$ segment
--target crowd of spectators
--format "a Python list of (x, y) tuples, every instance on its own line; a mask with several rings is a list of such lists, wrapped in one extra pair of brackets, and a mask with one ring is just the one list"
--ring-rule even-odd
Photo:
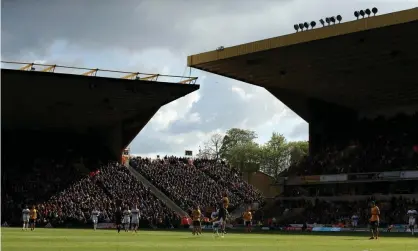
[[(93, 208), (102, 211), (99, 220), (103, 222), (114, 222), (113, 214), (118, 206), (127, 207), (138, 206), (144, 219), (151, 225), (159, 225), (163, 222), (169, 225), (180, 222), (180, 218), (159, 200), (124, 167), (116, 163), (106, 165), (93, 172), (81, 165), (67, 164), (46, 158), (46, 161), (36, 160), (34, 167), (23, 172), (8, 172), (3, 175), (2, 185), (7, 189), (2, 189), (2, 215), (4, 219), (20, 221), (22, 206), (27, 205), (36, 205), (43, 222), (51, 222), (55, 224), (80, 224), (89, 222)], [(230, 210), (245, 203), (262, 202), (263, 198), (256, 189), (241, 179), (241, 174), (236, 170), (229, 168), (225, 163), (208, 160), (197, 160), (193, 163), (188, 158), (166, 157), (162, 159), (132, 158), (130, 163), (152, 183), (185, 210), (189, 211), (196, 205), (208, 210), (214, 209), (219, 204), (222, 194), (227, 193), (230, 200)]]
[[(21, 208), (26, 204), (36, 204), (43, 220), (56, 223), (73, 222), (83, 223), (89, 221), (91, 211), (95, 208), (102, 212), (100, 222), (113, 222), (115, 209), (119, 206), (126, 207), (138, 206), (146, 224), (170, 226), (180, 221), (179, 217), (157, 198), (124, 167), (116, 163), (105, 165), (92, 175), (88, 176), (89, 171), (74, 154), (66, 153), (61, 158), (58, 154), (54, 160), (49, 156), (28, 158), (30, 162), (15, 161), (16, 156), (6, 161), (9, 168), (2, 172), (2, 217), (7, 219), (20, 218)], [(327, 146), (321, 153), (309, 156), (283, 173), (282, 176), (324, 174), (351, 173), (404, 170), (413, 170), (418, 168), (418, 113), (411, 116), (400, 115), (390, 119), (379, 118), (371, 120), (364, 120), (359, 122), (355, 139), (346, 144)], [(239, 206), (256, 202), (262, 204), (264, 199), (259, 191), (242, 179), (242, 174), (224, 162), (214, 160), (167, 157), (152, 159), (139, 157), (130, 159), (130, 165), (187, 212), (197, 205), (208, 211), (219, 205), (221, 194), (227, 193), (231, 203), (230, 210)], [(369, 215), (369, 201), (339, 202), (301, 200), (283, 202), (276, 209), (275, 214), (283, 215), (295, 208), (305, 208), (296, 220), (292, 217), (284, 220), (324, 224), (332, 224), (346, 220), (353, 214), (357, 214), (363, 223), (367, 222)], [(418, 207), (416, 201), (403, 198), (395, 198), (391, 201), (380, 202), (382, 213), (382, 223), (403, 223), (406, 211), (410, 206)], [(357, 184), (356, 189), (352, 189), (348, 186), (335, 191), (324, 186), (322, 190), (305, 187), (305, 196), (336, 196), (340, 193), (345, 195), (372, 194), (376, 192)], [(417, 186), (402, 187), (393, 182), (385, 188), (386, 182), (376, 186), (376, 190), (386, 194), (398, 189), (416, 193)], [(293, 189), (287, 196), (296, 197), (301, 196), (301, 191)], [(263, 208), (258, 215), (263, 215)]]
[(136, 204), (139, 208), (143, 218), (145, 218), (154, 224), (157, 222), (168, 219), (173, 220), (179, 217), (161, 201), (150, 192), (149, 188), (147, 188), (141, 183), (130, 173), (126, 167), (118, 164), (114, 164), (103, 168), (98, 176), (100, 182), (113, 200), (121, 200), (123, 206), (130, 208)]
[(418, 182), (415, 180), (409, 180), (395, 181), (384, 181), (374, 182), (372, 186), (370, 183), (355, 183), (355, 185), (352, 183), (324, 184), (319, 185), (317, 184), (309, 184), (301, 186), (289, 186), (284, 189), (282, 195), (286, 197), (295, 197), (308, 196), (313, 197), (336, 196), (340, 197), (343, 196), (347, 197), (348, 196), (365, 195), (370, 196), (376, 194), (384, 195), (399, 194), (418, 194)]
[(196, 159), (193, 163), (198, 169), (202, 171), (206, 174), (224, 187), (226, 187), (235, 194), (239, 195), (244, 201), (244, 203), (248, 204), (256, 202), (262, 205), (263, 199), (262, 194), (250, 184), (242, 179), (242, 173), (238, 170), (230, 166), (223, 161), (212, 160), (206, 159)]
[(355, 173), (385, 171), (404, 170), (413, 170), (418, 168), (418, 130), (415, 129), (418, 122), (418, 113), (411, 116), (401, 115), (388, 119), (381, 117), (374, 119), (364, 119), (357, 125), (359, 129), (355, 139), (352, 139), (350, 143), (341, 145), (328, 145), (321, 153), (311, 156), (307, 156), (305, 159), (282, 174), (287, 176), (294, 175), (330, 174), (343, 173)]
[(47, 202), (38, 204), (37, 206), (38, 210), (45, 220), (51, 220), (61, 222), (86, 222), (89, 218), (89, 214), (94, 208), (101, 209), (105, 220), (109, 218), (108, 212), (106, 210), (108, 205), (112, 202), (111, 200), (104, 191), (97, 183), (94, 177), (85, 177), (58, 194), (51, 197)]
[[(351, 226), (351, 217), (356, 214), (359, 218), (359, 225), (367, 226), (371, 215), (370, 210), (370, 202), (375, 200), (372, 196), (365, 200), (349, 201), (326, 201), (317, 199), (313, 200), (307, 200), (303, 199), (297, 200), (278, 200), (273, 208), (274, 213), (268, 212), (264, 212), (265, 217), (261, 220), (267, 221), (267, 218), (275, 218), (279, 224), (300, 224), (304, 223), (311, 224), (320, 224)], [(400, 224), (406, 224), (408, 219), (407, 210), (418, 208), (418, 200), (399, 197), (393, 197), (386, 201), (376, 201), (381, 211), (380, 219), (381, 225)], [(301, 208), (300, 214), (288, 218), (289, 212), (297, 208)]]
[(145, 187), (123, 166), (117, 163), (112, 163), (98, 170), (88, 177), (84, 178), (67, 189), (52, 198), (45, 203), (39, 204), (38, 207), (42, 215), (50, 216), (50, 220), (66, 222), (74, 222), (83, 223), (88, 222), (91, 218), (91, 212), (95, 209), (101, 212), (99, 221), (106, 222), (114, 222), (114, 213), (118, 207), (124, 209), (136, 206), (140, 209), (142, 222), (148, 225), (156, 226), (165, 223), (170, 226), (181, 219), (163, 203), (150, 193), (149, 189)]
[(245, 203), (259, 202), (262, 201), (261, 194), (254, 188), (242, 180), (238, 172), (227, 168), (225, 163), (196, 159), (192, 161), (186, 158), (168, 157), (153, 160), (146, 158), (137, 157), (130, 160), (130, 164), (139, 172), (186, 211), (190, 211), (192, 207), (198, 205), (208, 211), (219, 204), (221, 196), (225, 191), (228, 195), (230, 200), (230, 210)]
[[(226, 190), (194, 166), (186, 163), (181, 159), (173, 157), (165, 157), (167, 158), (153, 160), (140, 158), (132, 159), (131, 164), (137, 171), (143, 175), (159, 189), (176, 202), (179, 206), (188, 211), (198, 205), (203, 208), (215, 207), (220, 200), (220, 195)], [(235, 206), (238, 200), (235, 195), (227, 191), (233, 202), (231, 206)]]
[[(42, 198), (42, 194), (36, 194), (35, 205), (39, 212), (41, 222), (45, 223), (50, 222), (54, 225), (65, 224), (81, 224), (88, 223), (91, 219), (91, 212), (95, 209), (101, 212), (98, 222), (114, 222), (114, 213), (119, 206), (123, 209), (138, 206), (141, 213), (141, 224), (147, 226), (152, 226), (171, 227), (180, 223), (181, 218), (171, 210), (157, 198), (132, 175), (128, 172), (127, 168), (117, 163), (111, 163), (87, 175), (70, 185), (65, 189), (46, 200), (38, 199)], [(7, 210), (14, 210), (14, 217), (20, 217), (22, 208), (26, 203), (16, 203), (7, 195), (6, 200)], [(12, 216), (8, 215), (7, 219), (12, 222)], [(25, 196), (24, 192), (21, 196)]]
[(74, 165), (74, 159), (56, 156), (58, 158), (52, 159), (47, 157), (31, 158), (26, 158), (27, 161), (5, 161), (6, 168), (2, 169), (2, 217), (9, 219), (20, 217), (20, 208), (25, 204), (31, 204), (40, 200), (42, 201), (47, 199), (55, 193), (67, 187), (77, 180), (81, 178), (83, 173), (82, 166)]

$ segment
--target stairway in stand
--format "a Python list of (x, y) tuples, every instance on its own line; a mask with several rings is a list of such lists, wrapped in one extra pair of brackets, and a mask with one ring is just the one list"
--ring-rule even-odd
[(241, 204), (241, 205), (231, 212), (230, 213), (230, 218), (232, 219), (236, 219), (242, 217), (243, 213), (247, 210), (248, 206), (247, 204)]
[(134, 176), (145, 186), (149, 188), (152, 194), (154, 195), (163, 202), (165, 203), (165, 205), (182, 217), (189, 217), (189, 215), (181, 208), (167, 196), (163, 193), (157, 188), (154, 185), (138, 172), (131, 167), (128, 163), (125, 163), (125, 165), (131, 173)]

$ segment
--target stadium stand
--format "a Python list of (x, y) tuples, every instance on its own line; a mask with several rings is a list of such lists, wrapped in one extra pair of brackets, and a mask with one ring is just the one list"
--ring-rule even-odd
[(410, 48), (410, 43), (416, 43), (418, 36), (409, 34), (407, 30), (417, 26), (417, 8), (366, 19), (350, 22), (329, 28), (276, 37), (188, 56), (188, 66), (262, 87), (284, 103), (309, 124), (309, 156), (284, 172), (276, 181), (283, 193), (276, 198), (269, 198), (265, 206), (254, 215), (256, 219), (267, 224), (273, 222), (277, 225), (314, 223), (335, 225), (343, 223), (355, 213), (360, 217), (359, 225), (367, 226), (370, 215), (369, 202), (375, 200), (382, 210), (382, 224), (406, 224), (406, 209), (417, 207), (418, 171), (418, 136), (416, 128), (418, 117), (416, 77), (417, 58), (402, 48)]
[[(30, 205), (39, 204), (40, 215), (45, 220), (51, 220), (51, 217), (57, 218), (54, 223), (67, 223), (78, 224), (87, 220), (89, 212), (96, 202), (103, 207), (111, 221), (115, 203), (133, 203), (138, 199), (142, 199), (140, 206), (146, 218), (153, 226), (166, 222), (176, 216), (154, 197), (135, 179), (116, 167), (103, 167), (107, 163), (121, 160), (121, 153), (157, 111), (162, 106), (199, 89), (195, 77), (171, 76), (133, 72), (124, 72), (32, 63), (6, 62), (2, 61), (2, 153), (2, 219), (7, 221), (8, 225), (20, 225), (22, 208), (25, 204)], [(104, 173), (95, 178), (86, 178), (89, 173), (100, 170)], [(128, 187), (122, 186), (114, 177), (120, 178)], [(87, 199), (91, 202), (84, 205), (79, 201)], [(116, 201), (115, 196), (126, 194)], [(130, 186), (135, 192), (129, 191)], [(99, 196), (104, 200), (99, 202)]]
[[(180, 222), (180, 218), (173, 212), (167, 208), (164, 204), (151, 194), (149, 190), (136, 180), (125, 167), (117, 163), (113, 163), (105, 166), (74, 183), (65, 189), (44, 202), (37, 203), (37, 207), (44, 223), (51, 222), (54, 226), (67, 225), (82, 225), (91, 221), (91, 213), (95, 208), (101, 211), (99, 222), (114, 222), (114, 213), (117, 207), (130, 208), (136, 204), (141, 211), (142, 217), (141, 226), (153, 226), (170, 227), (174, 225), (178, 226)], [(8, 210), (15, 210), (18, 216), (20, 216), (20, 205), (16, 208), (8, 208)], [(36, 194), (37, 198), (40, 198), (40, 194)]]
[(246, 204), (250, 204), (256, 202), (262, 205), (263, 201), (263, 197), (261, 193), (251, 185), (247, 182), (242, 179), (242, 173), (227, 164), (223, 161), (210, 160), (206, 159), (196, 159), (192, 162), (198, 169), (202, 171), (217, 182), (242, 198), (243, 202)]
[[(82, 225), (90, 221), (90, 214), (95, 208), (101, 211), (100, 222), (113, 222), (114, 211), (119, 206), (130, 208), (137, 204), (142, 213), (142, 226), (178, 227), (180, 223), (180, 217), (170, 210), (145, 187), (123, 166), (117, 163), (111, 163), (83, 177), (82, 172), (69, 176), (65, 179), (59, 181), (58, 177), (65, 177), (69, 173), (61, 172), (60, 168), (56, 169), (57, 173), (49, 173), (55, 180), (42, 179), (32, 180), (30, 184), (32, 189), (24, 190), (17, 185), (13, 185), (2, 191), (7, 191), (3, 205), (3, 212), (9, 223), (18, 221), (23, 204), (35, 204), (39, 211), (43, 223), (52, 223), (53, 226), (69, 225)], [(219, 204), (222, 192), (227, 191), (231, 201), (231, 211), (239, 205), (263, 201), (262, 195), (252, 186), (240, 179), (239, 173), (235, 170), (231, 170), (225, 177), (231, 177), (224, 181), (215, 167), (219, 165), (221, 173), (227, 171), (226, 163), (218, 163), (208, 160), (196, 160), (196, 166), (190, 164), (187, 158), (167, 157), (155, 160), (137, 157), (130, 160), (130, 164), (144, 175), (161, 190), (166, 193), (187, 211), (197, 204), (208, 210), (212, 210)], [(43, 177), (43, 172), (48, 173), (51, 168), (47, 165), (40, 168), (34, 168), (27, 176)], [(49, 198), (42, 196), (47, 191), (34, 188), (41, 187), (44, 183), (53, 184), (59, 182), (60, 186), (55, 186), (46, 194), (57, 193)], [(22, 197), (11, 197), (14, 193), (22, 195)]]
[(86, 222), (89, 218), (90, 213), (95, 207), (102, 210), (104, 219), (108, 219), (111, 217), (106, 210), (111, 202), (111, 200), (104, 191), (97, 183), (93, 177), (85, 177), (60, 193), (56, 196), (54, 196), (45, 203), (41, 203), (36, 206), (43, 217), (44, 221), (52, 222), (54, 225), (59, 224), (72, 222), (76, 223), (81, 222)]
[(346, 173), (358, 173), (382, 171), (411, 170), (418, 169), (418, 151), (415, 150), (418, 145), (418, 132), (415, 127), (418, 123), (418, 113), (409, 116), (405, 114), (399, 114), (393, 118), (386, 119), (383, 117), (379, 117), (373, 120), (364, 120), (360, 121), (357, 137), (352, 139), (349, 145), (340, 144), (340, 145), (329, 144), (322, 152), (312, 157), (308, 157), (301, 163), (297, 166), (290, 167), (288, 172), (281, 174), (286, 176), (297, 175), (329, 174)]
[[(278, 223), (285, 224), (306, 222), (310, 224), (318, 223), (323, 224), (341, 224), (349, 226), (351, 217), (354, 213), (359, 216), (359, 224), (367, 226), (370, 215), (368, 202), (377, 200), (381, 211), (381, 222), (383, 226), (407, 222), (406, 213), (408, 209), (418, 207), (417, 199), (418, 185), (417, 180), (400, 180), (402, 171), (412, 172), (418, 169), (418, 135), (415, 126), (418, 122), (418, 113), (409, 114), (399, 113), (395, 116), (390, 118), (378, 117), (374, 119), (364, 119), (360, 121), (357, 128), (353, 128), (356, 137), (348, 141), (337, 144), (333, 140), (318, 154), (309, 156), (296, 166), (292, 166), (280, 175), (289, 179), (294, 176), (305, 179), (311, 177), (318, 177), (318, 181), (312, 180), (300, 186), (286, 186), (281, 200), (276, 201), (275, 205), (263, 212), (263, 218), (275, 218)], [(361, 177), (357, 183), (350, 183), (346, 180), (333, 184), (321, 184), (320, 177), (326, 177), (326, 175), (341, 175), (344, 174)], [(291, 218), (289, 212), (298, 208), (305, 208), (297, 215)], [(386, 173), (394, 176), (385, 180)], [(260, 212), (257, 217), (262, 217)]]
[(56, 154), (57, 159), (46, 158), (37, 158), (32, 162), (21, 162), (15, 161), (14, 164), (3, 164), (9, 168), (4, 168), (2, 175), (2, 200), (7, 203), (2, 203), (2, 217), (12, 222), (21, 217), (21, 208), (26, 204), (33, 204), (37, 201), (42, 201), (47, 199), (55, 193), (69, 186), (81, 177), (82, 171), (74, 169), (71, 161), (66, 162), (64, 159), (59, 160)]
[(155, 226), (158, 222), (167, 219), (174, 220), (175, 216), (174, 212), (168, 209), (164, 204), (151, 194), (149, 190), (140, 183), (138, 181), (124, 166), (118, 165), (110, 165), (102, 169), (102, 175), (99, 175), (99, 179), (104, 188), (110, 195), (113, 200), (121, 200), (123, 205), (131, 207), (137, 204), (142, 214), (142, 218), (147, 220)]
[[(226, 181), (206, 174), (203, 170), (209, 169), (213, 162), (194, 160), (195, 164), (190, 164), (188, 158), (168, 157), (167, 156), (162, 159), (157, 159), (153, 160), (139, 157), (130, 159), (130, 165), (143, 175), (157, 187), (166, 194), (185, 210), (190, 211), (193, 206), (199, 205), (207, 211), (210, 211), (218, 205), (223, 192), (227, 192), (231, 202), (230, 206), (231, 210), (244, 203), (253, 202), (262, 200), (261, 195), (253, 188), (241, 180), (237, 177), (233, 176), (230, 185), (226, 185)], [(245, 187), (246, 190), (238, 193), (239, 187)], [(251, 196), (244, 196), (244, 192), (248, 192)]]
[[(275, 222), (280, 225), (285, 225), (297, 223), (317, 224), (340, 225), (347, 227), (351, 227), (351, 218), (355, 213), (359, 218), (359, 225), (364, 226), (368, 226), (370, 214), (369, 211), (370, 205), (368, 204), (376, 199), (372, 196), (364, 200), (344, 201), (346, 200), (332, 202), (313, 198), (308, 200), (303, 199), (295, 200), (280, 200), (276, 202), (275, 213), (261, 210), (256, 214), (257, 220), (262, 220), (266, 224), (273, 224), (271, 219), (275, 218)], [(381, 222), (382, 226), (387, 226), (393, 224), (399, 224), (407, 221), (407, 217), (406, 213), (409, 208), (418, 208), (418, 200), (400, 197), (393, 197), (386, 201), (380, 201), (378, 205), (381, 211)], [(296, 217), (291, 217), (291, 211), (300, 208), (304, 208), (303, 213), (296, 215)]]
[[(333, 226), (348, 226), (350, 217), (354, 214), (359, 215), (359, 225), (368, 225), (370, 201), (376, 201), (381, 210), (381, 225), (402, 224), (406, 222), (406, 210), (417, 207), (418, 154), (416, 62), (418, 33), (409, 32), (416, 29), (418, 8), (397, 13), (359, 20), (342, 24), (279, 37), (188, 57), (188, 66), (230, 77), (264, 87), (309, 123), (310, 142), (310, 157), (283, 173), (283, 193), (256, 212), (254, 219), (267, 225), (310, 224), (327, 224)], [(97, 171), (98, 162), (117, 158), (123, 146), (130, 142), (159, 107), (198, 88), (166, 85), (160, 87), (160, 92), (152, 91), (154, 85), (126, 80), (110, 81), (104, 78), (94, 80), (83, 77), (54, 76), (47, 73), (20, 72), (2, 69), (2, 78), (7, 85), (6, 92), (20, 96), (7, 95), (6, 135), (19, 135), (6, 141), (7, 148), (6, 160), (7, 170), (2, 169), (2, 217), (8, 219), (19, 219), (22, 203), (37, 201), (44, 220), (60, 224), (69, 222), (82, 223), (86, 222), (93, 207), (98, 206), (104, 212), (102, 221), (112, 221), (112, 213), (117, 205), (139, 203), (148, 224), (166, 227), (180, 219), (121, 166), (117, 164), (108, 164)], [(263, 198), (256, 190), (241, 179), (238, 171), (228, 168), (226, 163), (195, 159), (193, 163), (184, 158), (166, 157), (162, 159), (132, 158), (129, 164), (186, 211), (197, 204), (207, 209), (215, 207), (222, 192), (228, 192), (232, 209), (247, 203), (262, 202)], [(45, 100), (33, 83), (44, 83), (44, 89), (54, 89), (58, 81), (63, 81), (66, 95), (83, 98), (88, 107), (97, 107), (89, 112), (75, 100), (65, 96), (52, 95), (56, 100)], [(21, 158), (19, 144), (23, 140), (34, 142), (28, 154), (33, 156)], [(62, 127), (71, 132), (66, 140), (61, 132), (42, 134), (38, 131), (39, 126), (47, 132), (52, 127)], [(94, 94), (95, 82), (106, 89), (104, 94)], [(108, 107), (116, 99), (125, 102), (123, 107)], [(29, 130), (39, 138), (31, 140), (21, 133)], [(62, 120), (50, 115), (50, 111), (62, 111)], [(95, 154), (84, 148), (87, 142), (93, 142)], [(24, 126), (31, 124), (30, 128), (25, 128), (12, 133), (17, 125)], [(72, 147), (63, 146), (63, 142), (75, 142)], [(95, 135), (95, 131), (103, 131), (103, 135)], [(52, 138), (60, 138), (56, 146)], [(79, 165), (89, 159), (91, 164)], [(106, 123), (119, 124), (115, 128)], [(129, 111), (135, 114), (124, 117)], [(30, 90), (22, 94), (21, 89)], [(73, 89), (76, 82), (79, 89)]]
[[(3, 176), (4, 194), (4, 201), (2, 210), (3, 216), (10, 223), (15, 223), (19, 221), (21, 208), (26, 204), (30, 205), (35, 204), (39, 211), (43, 223), (50, 223), (54, 226), (79, 226), (89, 222), (91, 212), (96, 208), (102, 212), (98, 222), (113, 222), (114, 211), (119, 206), (123, 207), (137, 205), (141, 211), (143, 226), (178, 227), (180, 223), (180, 217), (170, 210), (159, 200), (123, 166), (113, 162), (87, 174), (84, 170), (78, 170), (70, 168), (63, 170), (64, 166), (55, 162), (51, 162), (52, 167), (44, 162), (35, 162), (42, 164), (37, 168), (28, 168), (23, 171), (26, 175), (20, 175), (21, 169), (8, 169), (7, 174)], [(130, 164), (150, 180), (155, 185), (187, 211), (197, 204), (208, 210), (212, 210), (219, 204), (222, 192), (227, 191), (232, 202), (230, 206), (231, 210), (240, 205), (263, 201), (262, 195), (253, 187), (241, 179), (238, 171), (229, 168), (225, 163), (208, 160), (195, 160), (195, 164), (190, 164), (188, 159), (184, 158), (170, 157), (154, 160), (139, 157), (130, 159)], [(24, 181), (29, 177), (36, 177), (28, 183)], [(13, 178), (15, 182), (8, 182), (6, 177)], [(221, 177), (221, 173), (225, 173), (225, 177)]]

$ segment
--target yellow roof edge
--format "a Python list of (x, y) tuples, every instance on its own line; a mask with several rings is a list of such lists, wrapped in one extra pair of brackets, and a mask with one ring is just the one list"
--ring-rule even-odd
[(365, 18), (335, 25), (327, 26), (311, 30), (289, 34), (257, 41), (234, 46), (220, 50), (210, 51), (189, 56), (187, 59), (187, 66), (192, 67), (202, 64), (233, 57), (277, 48), (333, 37), (368, 30), (389, 26), (416, 21), (418, 20), (418, 7), (415, 8), (386, 14), (373, 17)]

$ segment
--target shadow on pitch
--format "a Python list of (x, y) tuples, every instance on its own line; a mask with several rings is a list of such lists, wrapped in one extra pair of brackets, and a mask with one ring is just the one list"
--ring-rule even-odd
[(201, 239), (200, 236), (189, 236), (187, 237), (182, 237), (179, 239), (192, 240), (200, 240)]

